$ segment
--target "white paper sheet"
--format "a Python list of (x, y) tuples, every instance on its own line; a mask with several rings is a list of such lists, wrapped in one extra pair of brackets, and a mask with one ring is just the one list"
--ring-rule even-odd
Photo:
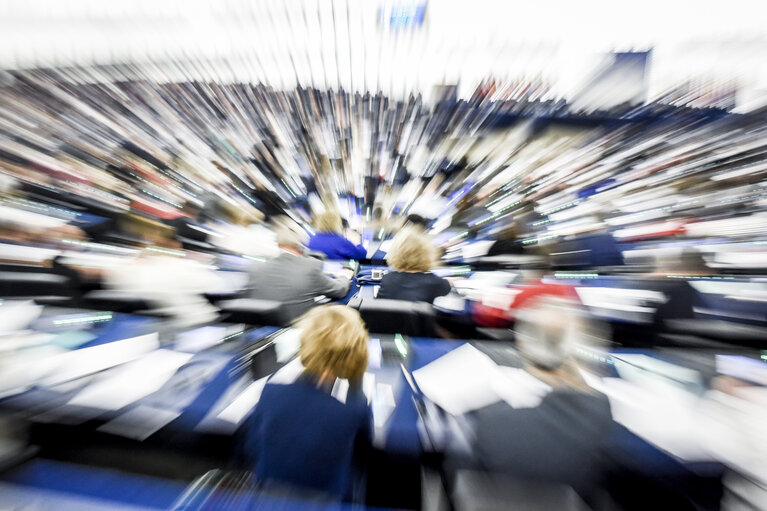
[(651, 387), (646, 388), (631, 382), (615, 378), (603, 378), (601, 391), (609, 397), (613, 419), (657, 447), (681, 459), (691, 461), (706, 461), (711, 459), (696, 433), (700, 416), (698, 412), (699, 397), (672, 385), (664, 385), (663, 388)]
[(366, 371), (363, 375), (362, 384), (362, 390), (365, 395), (369, 404), (372, 400), (375, 394), (375, 389), (376, 379), (374, 374)]
[(207, 326), (198, 328), (178, 334), (175, 341), (175, 349), (184, 352), (195, 353), (220, 343), (226, 335), (226, 327)]
[(148, 406), (138, 406), (97, 428), (100, 431), (142, 441), (149, 437), (157, 431), (177, 418), (180, 414), (179, 412), (161, 409)]
[(381, 367), (382, 359), (382, 350), (381, 343), (379, 338), (370, 338), (368, 345), (368, 368), (377, 369)]
[(301, 330), (297, 328), (293, 328), (286, 330), (275, 339), (275, 350), (277, 362), (282, 363), (286, 362), (292, 358), (297, 353), (300, 346)]
[(340, 402), (345, 404), (347, 397), (349, 388), (349, 384), (348, 380), (344, 379), (337, 378), (335, 382), (331, 391), (331, 395)]
[(144, 354), (159, 348), (158, 333), (153, 333), (60, 354), (52, 361), (55, 369), (40, 382), (44, 385), (54, 385), (107, 369), (133, 360)]
[(490, 405), (502, 399), (494, 388), (494, 380), (501, 377), (497, 374), (498, 366), (487, 356), (467, 343), (419, 369), (413, 372), (413, 377), (425, 396), (450, 414), (458, 415)]
[(160, 389), (173, 375), (180, 367), (192, 358), (192, 354), (179, 352), (165, 349), (161, 349), (150, 353), (139, 359), (112, 369), (99, 377), (70, 400), (67, 404), (97, 408), (105, 410), (118, 410)]
[(223, 411), (218, 414), (217, 418), (235, 425), (241, 424), (244, 420), (254, 409), (260, 398), (267, 381), (268, 375), (252, 383), (241, 392)]
[(5, 301), (0, 306), (0, 335), (4, 335), (26, 329), (32, 322), (39, 317), (42, 311), (42, 306), (35, 305), (33, 301)]
[(550, 386), (544, 383), (522, 369), (507, 367), (500, 367), (497, 371), (498, 377), (493, 382), (493, 388), (502, 400), (514, 408), (532, 408), (538, 406), (544, 397), (552, 390)]
[(303, 373), (304, 369), (299, 359), (297, 358), (292, 361), (277, 371), (273, 376), (270, 383), (275, 384), (291, 384)]

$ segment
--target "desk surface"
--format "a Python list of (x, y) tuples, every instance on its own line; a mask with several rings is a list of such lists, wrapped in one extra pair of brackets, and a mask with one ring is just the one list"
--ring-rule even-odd
[[(20, 412), (30, 421), (76, 424), (91, 430), (95, 428), (105, 434), (150, 441), (157, 435), (158, 441), (165, 442), (181, 433), (184, 438), (183, 448), (195, 450), (197, 439), (213, 434), (226, 436), (234, 433), (257, 401), (253, 401), (228, 431), (200, 428), (206, 419), (245, 393), (252, 378), (249, 365), (243, 358), (248, 349), (262, 344), (278, 331), (274, 328), (259, 328), (227, 333), (231, 338), (194, 353), (156, 390), (119, 409), (88, 411), (69, 406), (75, 414), (63, 413), (66, 404), (87, 387), (88, 380), (57, 388), (36, 388), (22, 394), (3, 399), (0, 406)], [(381, 336), (377, 341), (382, 348), (379, 366), (369, 369), (378, 381), (390, 386), (394, 395), (394, 408), (382, 411), (377, 446), (389, 454), (419, 458), (424, 451), (425, 440), (417, 403), (425, 398), (409, 383), (410, 374), (467, 343), (477, 348), (499, 366), (520, 367), (520, 359), (513, 347), (504, 343)], [(611, 354), (598, 351), (591, 352), (591, 363), (616, 376), (614, 360), (639, 355), (700, 373), (703, 386), (716, 373), (715, 358), (721, 351), (670, 350), (619, 350)], [(75, 349), (84, 349), (108, 344), (133, 335), (141, 335), (158, 326), (155, 318), (116, 314), (108, 320), (91, 324), (87, 329), (96, 337)], [(669, 470), (669, 466), (681, 467), (679, 460), (660, 451), (644, 440), (639, 440), (625, 428), (618, 428), (614, 439), (615, 451), (630, 460), (647, 458)], [(41, 324), (50, 324), (54, 318), (65, 319), (81, 318), (81, 311), (51, 309), (40, 318)], [(151, 410), (167, 412), (139, 433), (134, 432), (132, 420), (141, 422)], [(160, 350), (172, 350), (179, 347), (177, 333), (166, 332), (167, 344)], [(733, 349), (726, 354), (743, 354), (758, 358), (754, 351)], [(224, 330), (213, 333), (214, 337), (229, 331)]]

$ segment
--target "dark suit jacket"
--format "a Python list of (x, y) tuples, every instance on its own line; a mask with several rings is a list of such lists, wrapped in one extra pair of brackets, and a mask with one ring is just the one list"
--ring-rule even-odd
[(478, 468), (492, 472), (502, 472), (521, 478), (563, 483), (571, 486), (582, 493), (588, 493), (599, 480), (606, 444), (613, 423), (608, 399), (603, 394), (592, 394), (566, 389), (557, 389), (548, 394), (537, 407), (525, 409), (513, 409), (505, 403), (498, 403), (479, 410), (474, 414), (476, 438), (474, 448), (474, 454)]

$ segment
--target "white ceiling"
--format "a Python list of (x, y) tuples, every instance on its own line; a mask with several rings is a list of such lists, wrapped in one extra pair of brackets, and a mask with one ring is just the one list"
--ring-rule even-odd
[[(758, 96), (767, 86), (767, 68), (763, 56), (767, 47), (767, 15), (764, 2), (741, 0), (709, 2), (686, 0), (603, 1), (432, 0), (428, 3), (425, 25), (408, 31), (396, 31), (379, 24), (379, 7), (392, 3), (381, 0), (108, 0), (0, 0), (0, 67), (4, 69), (56, 65), (147, 61), (204, 61), (184, 68), (186, 74), (229, 80), (261, 81), (285, 89), (299, 84), (355, 90), (381, 90), (397, 98), (416, 90), (428, 94), (436, 83), (460, 83), (459, 93), (466, 97), (483, 78), (491, 75), (502, 79), (541, 77), (552, 84), (554, 96), (572, 97), (607, 51), (654, 49), (649, 84), (651, 97), (684, 80), (739, 80), (742, 102)], [(166, 67), (162, 78), (174, 79), (173, 73)]]

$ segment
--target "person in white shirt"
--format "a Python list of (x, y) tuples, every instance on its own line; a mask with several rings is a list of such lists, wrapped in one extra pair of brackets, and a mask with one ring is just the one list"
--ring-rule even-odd
[(253, 208), (247, 209), (242, 208), (229, 211), (233, 223), (223, 224), (216, 229), (216, 235), (209, 240), (218, 247), (234, 254), (252, 257), (260, 257), (270, 259), (279, 256), (279, 249), (277, 245), (275, 233), (263, 223), (264, 214)]
[(157, 222), (142, 219), (139, 223), (142, 238), (146, 240), (146, 245), (138, 256), (121, 265), (107, 268), (103, 280), (108, 287), (145, 299), (152, 305), (155, 312), (170, 316), (175, 326), (186, 327), (207, 323), (216, 320), (218, 316), (218, 309), (211, 305), (202, 294), (220, 292), (226, 288), (226, 284), (211, 268), (191, 258), (191, 254), (182, 250), (179, 243), (173, 239), (172, 229)]

